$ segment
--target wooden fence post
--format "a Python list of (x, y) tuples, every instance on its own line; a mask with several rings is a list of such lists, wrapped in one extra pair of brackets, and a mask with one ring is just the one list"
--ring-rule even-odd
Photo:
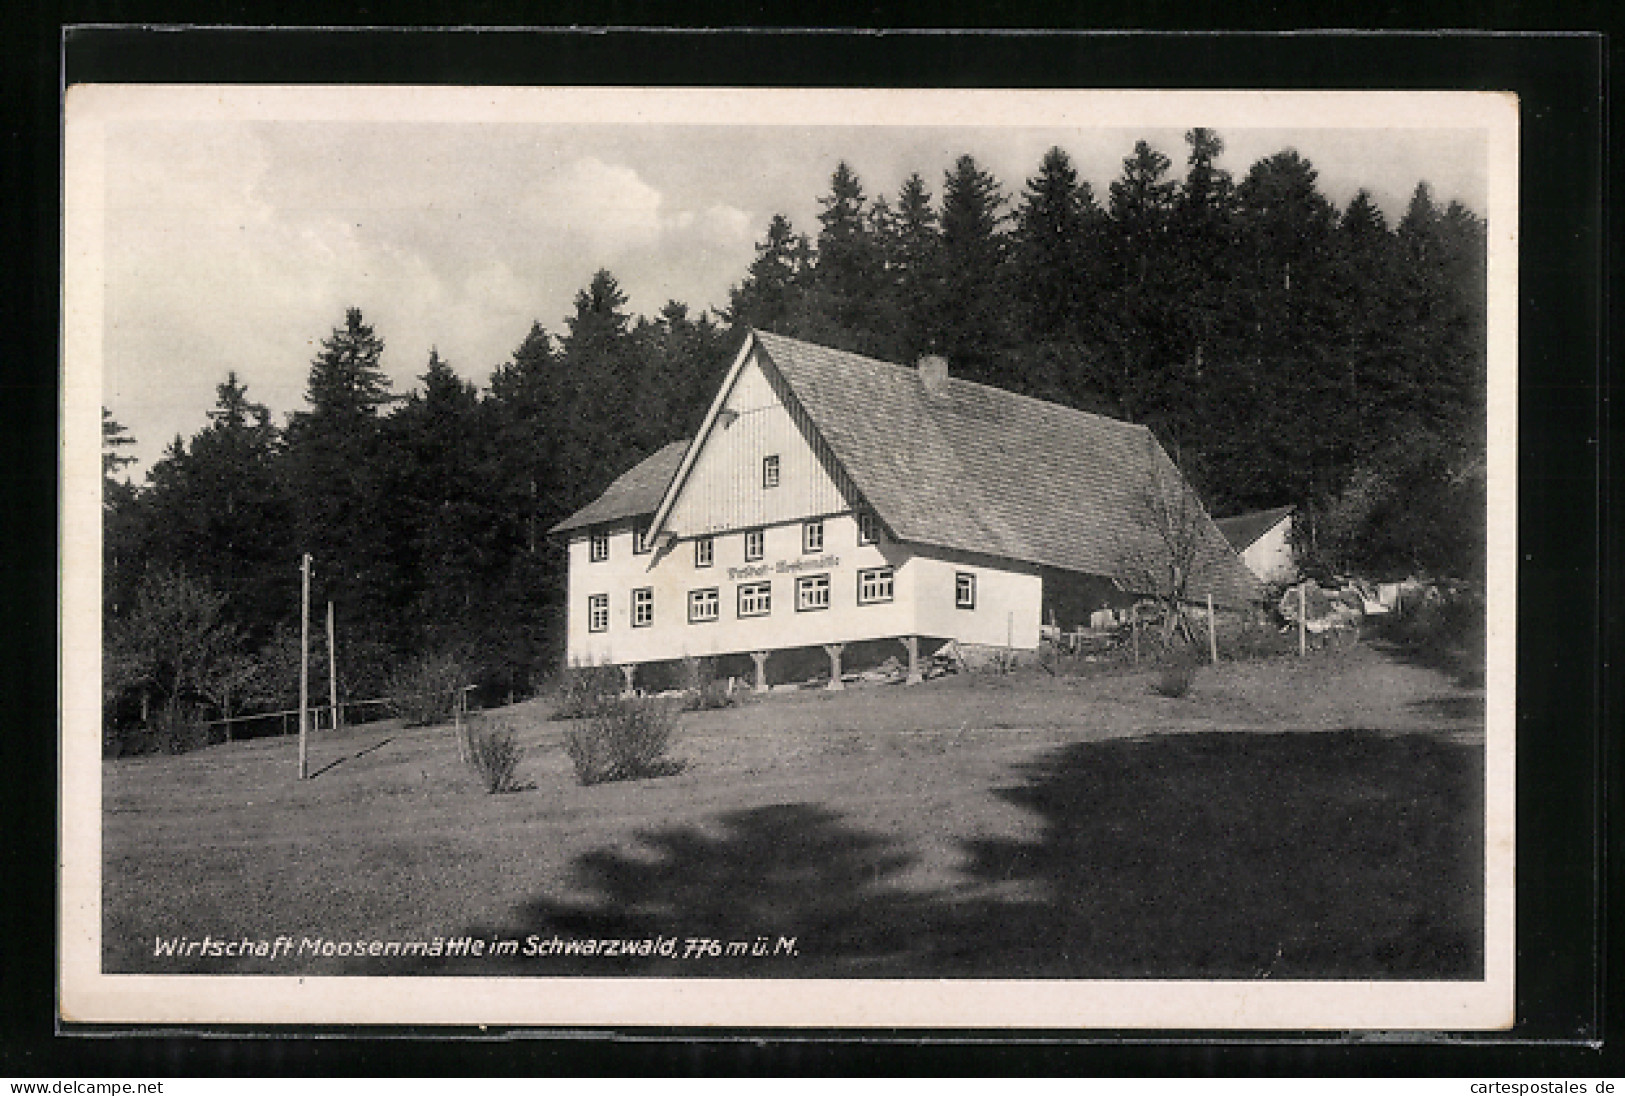
[(331, 729), (335, 731), (339, 729), (341, 719), (337, 700), (334, 607), (332, 600), (328, 600), (326, 618), (327, 646), (329, 666), (329, 692)]
[(1140, 658), (1139, 624), (1136, 604), (1131, 605), (1131, 630), (1133, 659), (1135, 664), (1139, 664)]
[(1299, 649), (1300, 657), (1305, 656), (1307, 648), (1306, 637), (1306, 604), (1305, 589), (1307, 580), (1298, 585), (1299, 631)]
[(299, 729), (298, 762), (299, 780), (308, 779), (307, 741), (308, 711), (308, 664), (310, 569), (311, 555), (307, 552), (301, 556), (301, 659), (299, 681)]
[(454, 731), (457, 741), (460, 761), (466, 764), (469, 760), (469, 745), (465, 736), (462, 705), (463, 694), (460, 688), (454, 693)]
[(1210, 592), (1206, 598), (1208, 621), (1210, 656), (1211, 663), (1216, 665), (1219, 661), (1216, 637), (1216, 627), (1213, 600)]

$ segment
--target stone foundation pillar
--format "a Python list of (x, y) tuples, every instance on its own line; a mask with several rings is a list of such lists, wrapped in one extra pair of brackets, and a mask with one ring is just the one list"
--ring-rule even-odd
[(841, 665), (841, 658), (844, 651), (844, 644), (825, 644), (824, 649), (830, 660), (831, 668), (831, 677), (827, 688), (831, 690), (840, 690), (844, 688), (844, 684), (841, 679), (842, 672)]
[(635, 692), (635, 686), (634, 681), (636, 668), (636, 664), (624, 664), (619, 667), (624, 677), (625, 685), (623, 696), (633, 696)]
[(919, 662), (919, 637), (915, 636), (901, 637), (900, 642), (905, 646), (908, 656), (907, 674), (905, 684), (913, 685), (922, 683), (924, 681)]
[(755, 665), (755, 679), (754, 690), (758, 693), (765, 693), (769, 691), (766, 676), (765, 668), (770, 651), (754, 651), (749, 653)]

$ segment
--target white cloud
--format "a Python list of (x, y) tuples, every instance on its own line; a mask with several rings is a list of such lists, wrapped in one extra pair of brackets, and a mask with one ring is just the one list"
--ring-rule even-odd
[(708, 207), (701, 216), (701, 224), (706, 234), (724, 242), (754, 238), (751, 214), (731, 206), (718, 204)]
[(526, 198), (522, 209), (541, 228), (557, 232), (576, 245), (585, 244), (594, 260), (605, 261), (623, 252), (655, 242), (663, 230), (661, 211), (664, 196), (631, 169), (589, 156), (577, 159), (543, 180)]

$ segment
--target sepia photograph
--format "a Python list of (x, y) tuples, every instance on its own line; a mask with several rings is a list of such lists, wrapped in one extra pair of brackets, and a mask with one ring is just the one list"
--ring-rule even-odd
[(1497, 1030), (1512, 1026), (1519, 102), (1490, 92), (80, 85), (67, 89), (64, 138), (61, 1012), (64, 1020), (106, 1022)]

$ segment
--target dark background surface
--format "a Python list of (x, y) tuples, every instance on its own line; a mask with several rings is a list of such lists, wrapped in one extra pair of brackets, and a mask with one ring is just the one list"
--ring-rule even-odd
[[(1601, 570), (1612, 543), (1605, 470), (1610, 436), (1600, 384), (1604, 327), (1604, 40), (1591, 36), (1079, 36), (1068, 34), (766, 34), (78, 30), (62, 39), (64, 22), (382, 22), (385, 12), (213, 6), (94, 3), (40, 11), (5, 41), (6, 243), (0, 480), (9, 566), (0, 588), (6, 823), (0, 866), (6, 892), (0, 951), (0, 1073), (23, 1077), (177, 1074), (790, 1073), (1433, 1074), (1459, 1076), (1620, 1076), (1603, 1024), (1602, 796), (1618, 782), (1618, 752), (1603, 749), (1605, 643), (1618, 619), (1617, 589)], [(994, 1033), (996, 1044), (922, 1033), (793, 1033), (765, 1040), (661, 1033), (655, 1040), (444, 1041), (444, 1037), (400, 1041), (204, 1038), (177, 1033), (118, 1039), (54, 1032), (56, 473), (59, 57), (71, 81), (734, 84), (1512, 89), (1523, 102), (1521, 302), (1518, 885), (1518, 1029), (1506, 1035), (1440, 1040), (1165, 1034)], [(1601, 5), (1564, 10), (1477, 4), (1406, 8), (1413, 25), (1601, 28)], [(1243, 13), (1151, 4), (1090, 13), (1099, 26), (1210, 26)], [(933, 23), (1014, 25), (1019, 13), (999, 5), (963, 12), (935, 9)], [(536, 17), (509, 4), (464, 4), (454, 16), (463, 23), (500, 24)], [(584, 17), (658, 24), (649, 12), (613, 5), (605, 11), (549, 13), (560, 26)], [(389, 21), (446, 20), (443, 6), (393, 5)], [(1254, 27), (1300, 26), (1277, 9), (1259, 9)], [(762, 17), (749, 7), (714, 22)], [(1359, 21), (1400, 14), (1372, 8)], [(1321, 21), (1357, 26), (1325, 10)]]

